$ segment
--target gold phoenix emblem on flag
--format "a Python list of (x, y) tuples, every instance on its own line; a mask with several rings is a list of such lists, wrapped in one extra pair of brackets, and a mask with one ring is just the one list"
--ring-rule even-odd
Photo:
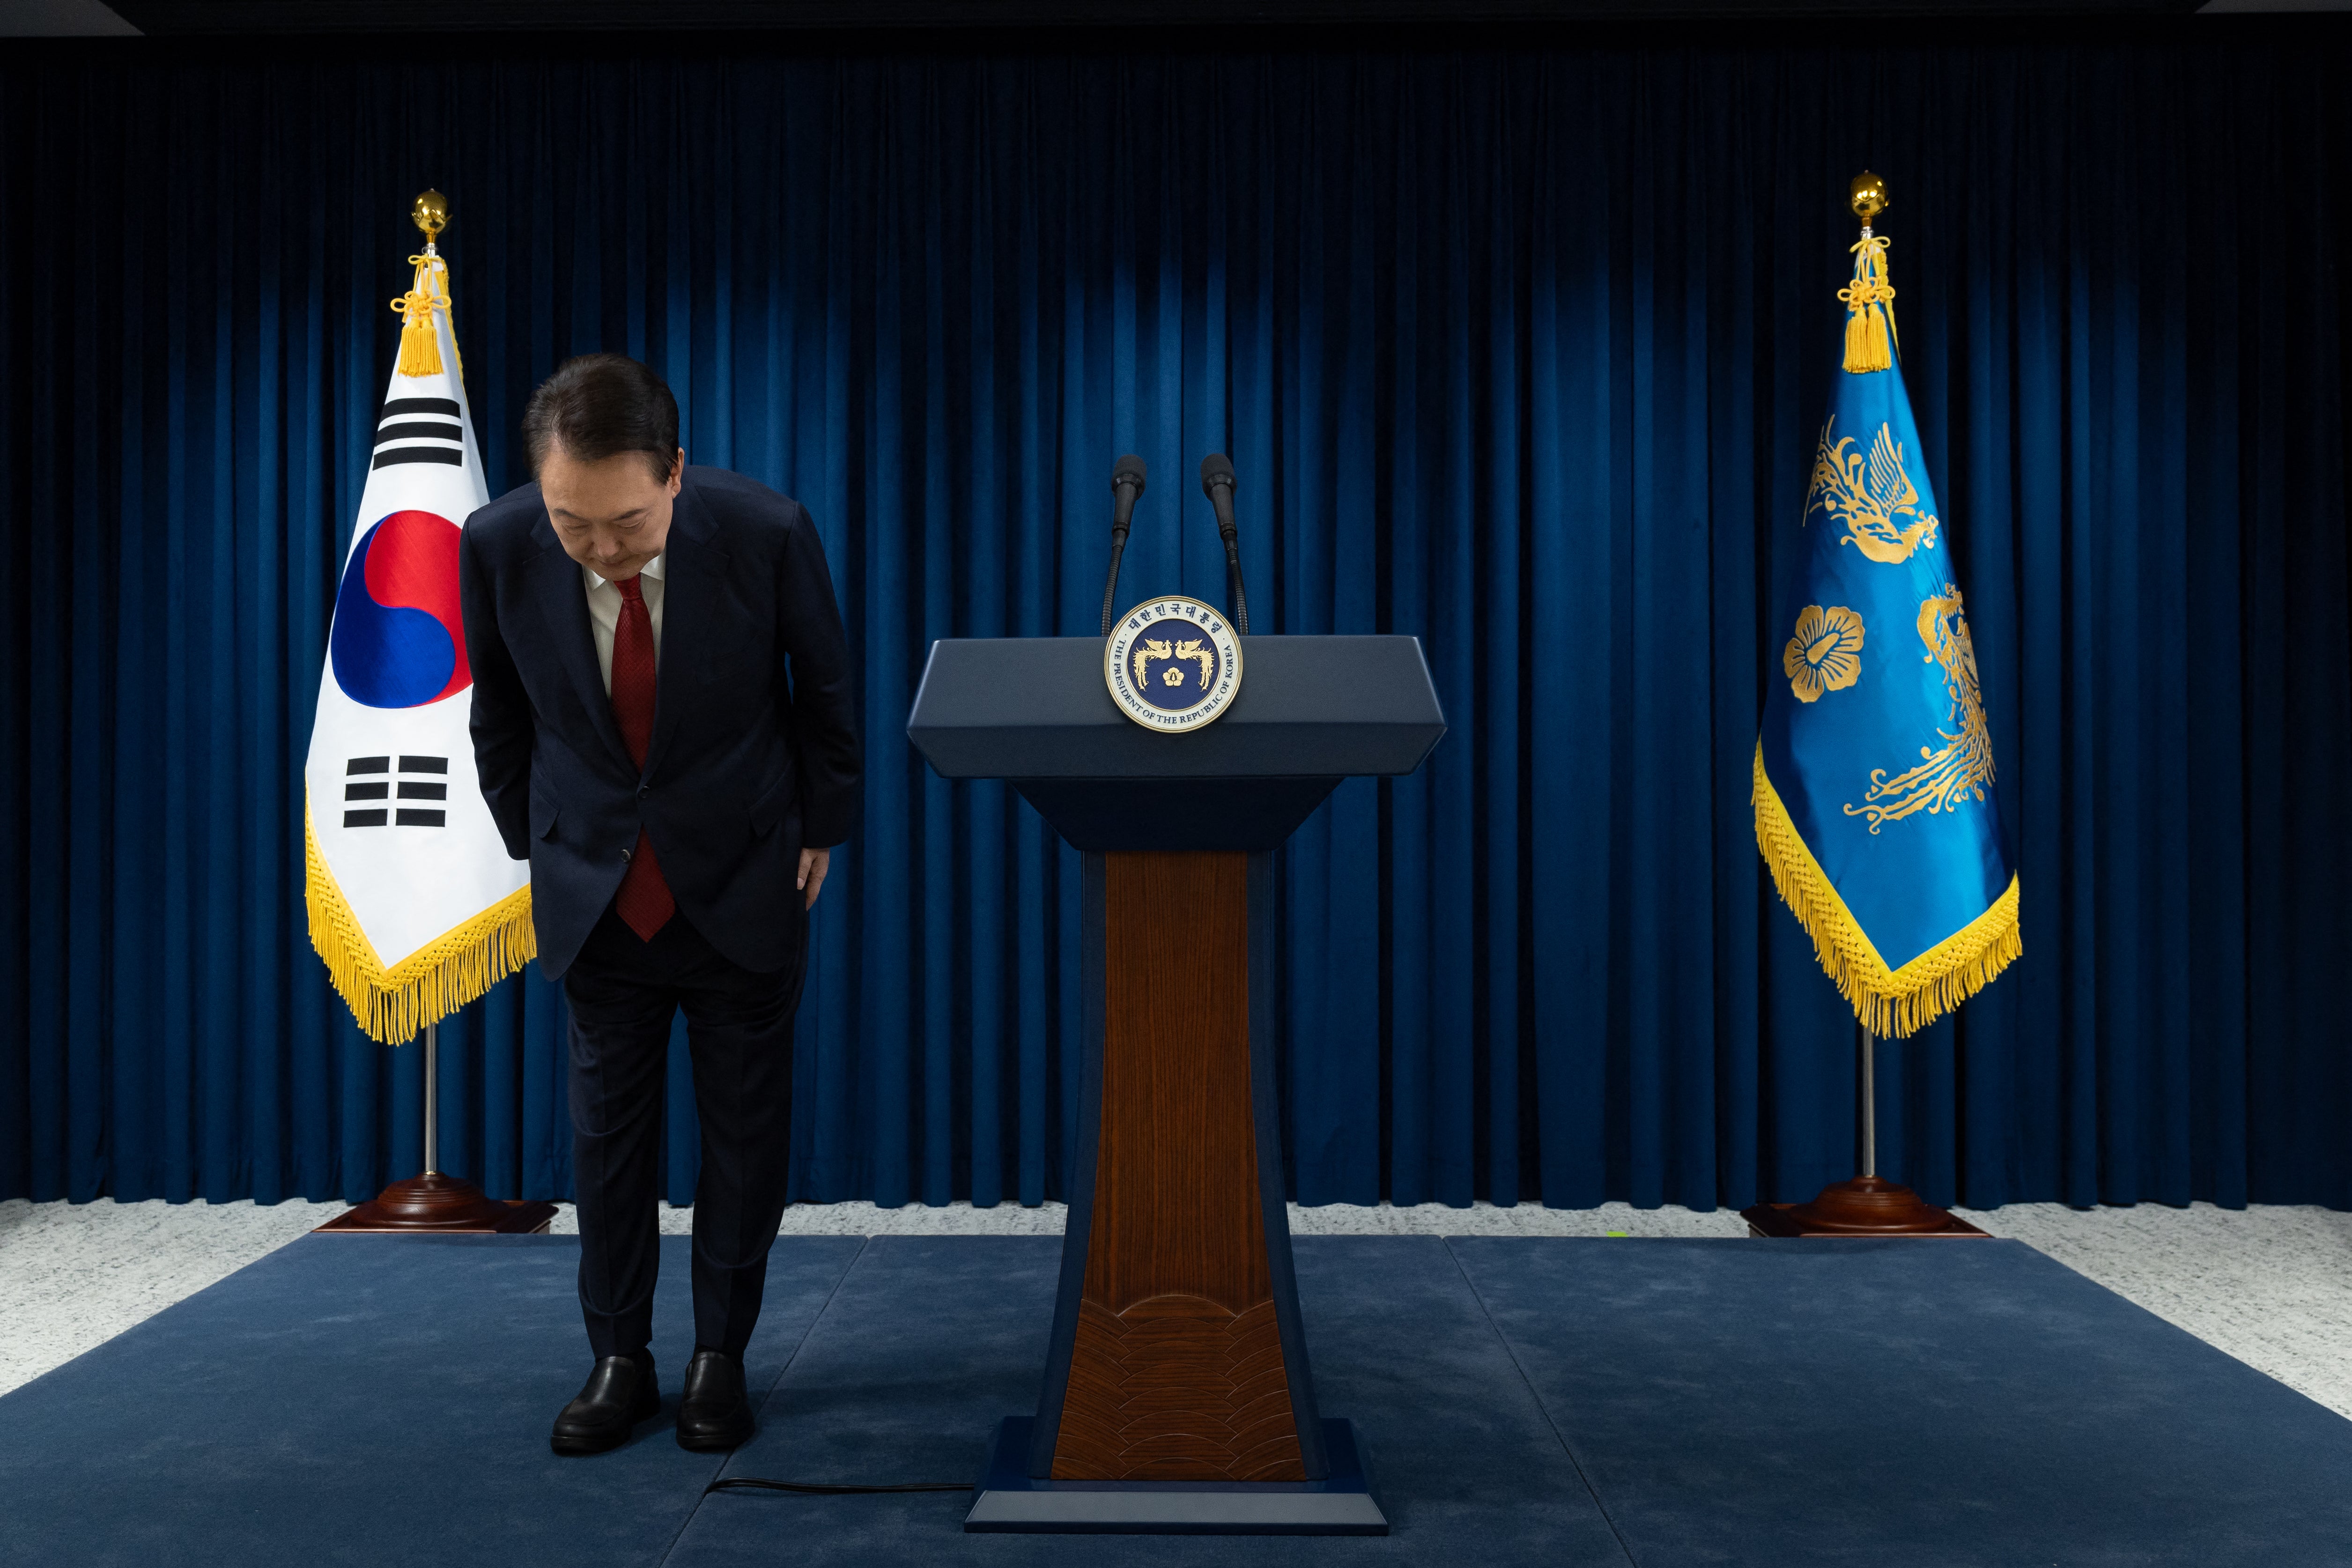
[(1991, 742), (1981, 702), (1978, 668), (1958, 586), (1947, 584), (1941, 594), (1923, 601), (1916, 626), (1927, 651), (1924, 661), (1941, 665), (1957, 731), (1937, 731), (1946, 744), (1938, 748), (1921, 747), (1922, 762), (1890, 779), (1885, 769), (1874, 769), (1863, 805), (1845, 805), (1845, 815), (1866, 816), (1873, 835), (1885, 824), (1923, 810), (1937, 814), (1969, 795), (1980, 804), (1994, 775)]
[(1846, 539), (1874, 563), (1903, 563), (1919, 547), (1934, 548), (1938, 520), (1920, 507), (1921, 495), (1907, 473), (1902, 445), (1892, 437), (1891, 426), (1883, 423), (1865, 458), (1851, 436), (1833, 440), (1834, 415), (1821, 437), (1803, 516), (1821, 509), (1847, 528)]
[(1801, 613), (1792, 637), (1784, 648), (1783, 666), (1798, 700), (1813, 703), (1826, 691), (1843, 689), (1856, 684), (1860, 671), (1859, 652), (1864, 642), (1864, 625), (1856, 611), (1842, 606), (1806, 605)]

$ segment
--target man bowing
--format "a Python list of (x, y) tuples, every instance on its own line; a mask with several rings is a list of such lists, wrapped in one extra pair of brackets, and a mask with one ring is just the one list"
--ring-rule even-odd
[(534, 392), (522, 424), (536, 480), (488, 503), (462, 530), (461, 586), (474, 695), (471, 725), (481, 786), (511, 856), (529, 859), (540, 963), (566, 987), (581, 1303), (595, 1364), (584, 1387), (554, 1421), (554, 1451), (585, 1455), (614, 1447), (661, 1408), (649, 1339), (659, 1248), (656, 1207), (667, 1039), (675, 1009), (686, 1016), (703, 1158), (693, 1213), (692, 1272), (695, 1336), (676, 1434), (686, 1449), (731, 1450), (754, 1430), (740, 1363), (761, 1307), (766, 1259), (785, 1205), (794, 1014), (803, 981), (809, 910), (855, 816), (860, 769), (847, 653), (826, 562), (805, 509), (750, 479), (685, 463), (673, 395), (646, 366), (617, 354), (572, 359)]

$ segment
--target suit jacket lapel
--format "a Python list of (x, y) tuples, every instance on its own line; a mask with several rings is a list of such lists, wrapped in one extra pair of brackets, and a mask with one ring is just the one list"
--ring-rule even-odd
[(613, 715), (597, 661), (593, 631), (588, 615), (582, 567), (564, 553), (542, 513), (533, 537), (544, 537), (545, 550), (532, 562), (532, 592), (558, 659), (595, 730), (624, 770), (635, 771)]
[(724, 569), (726, 555), (716, 545), (715, 527), (698, 498), (690, 471), (676, 500), (663, 560), (663, 626), (656, 664), (656, 707), (646, 772), (650, 778), (659, 767), (689, 705), (698, 681), (709, 609), (719, 600), (717, 577)]

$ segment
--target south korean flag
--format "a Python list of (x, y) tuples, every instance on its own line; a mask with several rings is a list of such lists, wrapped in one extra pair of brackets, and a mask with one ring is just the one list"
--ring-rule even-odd
[(306, 894), (311, 938), (362, 1028), (377, 1039), (397, 1044), (468, 1002), (534, 955), (526, 864), (509, 859), (478, 784), (468, 731), (471, 684), (459, 597), (459, 538), (464, 521), (488, 500), (483, 468), (469, 416), (450, 315), (446, 264), (427, 243), (410, 292), (394, 304), (404, 318), (401, 354), (376, 421), (370, 470), (337, 596), (306, 773), (308, 813)]

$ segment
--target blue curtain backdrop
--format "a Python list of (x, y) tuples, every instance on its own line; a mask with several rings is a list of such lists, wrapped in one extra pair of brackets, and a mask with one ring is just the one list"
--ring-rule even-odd
[[(368, 1044), (332, 997), (302, 929), (299, 784), (332, 597), (394, 342), (416, 189), (446, 191), (459, 336), (494, 490), (525, 477), (515, 426), (530, 386), (569, 353), (614, 348), (649, 360), (677, 391), (690, 453), (801, 497), (818, 519), (860, 656), (870, 768), (864, 822), (822, 904), (799, 1049), (794, 1183), (803, 1199), (1035, 1201), (1059, 1194), (1072, 1129), (1077, 864), (1013, 796), (929, 777), (900, 732), (930, 638), (1091, 632), (1102, 588), (1110, 459), (1133, 449), (1151, 465), (1124, 590), (1223, 595), (1222, 556), (1193, 472), (1210, 448), (1232, 454), (1257, 628), (1420, 635), (1453, 729), (1417, 777), (1345, 784), (1286, 854), (1283, 1068), (1287, 1160), (1301, 1201), (1732, 1204), (1800, 1196), (1853, 1170), (1853, 1026), (1761, 873), (1749, 826), (1749, 749), (1782, 633), (1769, 609), (1832, 373), (1853, 172), (1886, 174), (1904, 361), (1971, 615), (2024, 898), (2025, 960), (1958, 1016), (1883, 1055), (1883, 1166), (1939, 1201), (2352, 1202), (2343, 977), (2352, 967), (2352, 644), (2347, 609), (2344, 213), (2352, 209), (2351, 49), (2220, 29), (2106, 46), (1614, 47), (1560, 53), (523, 56), (407, 42), (274, 60), (15, 47), (0, 68), (0, 1197), (358, 1197), (415, 1168), (421, 1052)], [(568, 1193), (560, 995), (537, 978), (508, 984), (444, 1028), (443, 1164), (511, 1196)], [(673, 1109), (670, 1193), (691, 1190), (692, 1122)]]

